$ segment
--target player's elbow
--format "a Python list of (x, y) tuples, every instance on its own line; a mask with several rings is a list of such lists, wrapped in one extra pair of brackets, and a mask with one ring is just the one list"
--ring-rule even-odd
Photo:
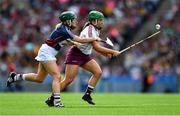
[(93, 44), (93, 49), (99, 52), (101, 50), (100, 46), (95, 44), (94, 46)]

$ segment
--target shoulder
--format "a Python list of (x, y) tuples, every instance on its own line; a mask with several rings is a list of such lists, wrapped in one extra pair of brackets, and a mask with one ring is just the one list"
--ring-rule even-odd
[(96, 28), (92, 25), (90, 25), (89, 24), (88, 29), (94, 31), (95, 29)]
[(81, 31), (83, 32), (92, 33), (96, 30), (95, 29), (93, 25), (90, 25), (86, 27)]
[(57, 24), (55, 29), (58, 31), (65, 31), (66, 30), (66, 26), (62, 24)]
[(82, 29), (84, 30), (94, 30), (96, 28), (94, 26), (90, 24), (90, 25), (87, 26)]
[(72, 34), (71, 30), (68, 29), (68, 27), (62, 24), (62, 25), (59, 26), (56, 30), (62, 34)]
[(68, 27), (64, 25), (60, 23), (55, 26), (55, 30), (57, 30), (59, 32), (64, 32), (71, 31), (67, 28)]
[(85, 37), (83, 36), (88, 37), (92, 37), (92, 26), (89, 25), (87, 26), (81, 31), (80, 36), (82, 36)]
[(62, 23), (58, 23), (57, 25), (56, 23), (55, 29), (59, 29), (62, 25)]

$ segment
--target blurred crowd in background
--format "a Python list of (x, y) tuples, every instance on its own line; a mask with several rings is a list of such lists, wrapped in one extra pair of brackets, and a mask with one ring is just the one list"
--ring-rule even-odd
[[(90, 10), (97, 10), (102, 12), (105, 16), (105, 26), (101, 33), (101, 38), (109, 37), (115, 45), (114, 49), (121, 50), (126, 47), (131, 43), (135, 41), (134, 37), (142, 27), (143, 25), (152, 20), (154, 15), (163, 2), (167, 2), (169, 0), (95, 0), (0, 0), (0, 73), (0, 80), (6, 80), (9, 72), (14, 71), (21, 73), (36, 72), (37, 66), (37, 62), (33, 59), (37, 54), (39, 48), (46, 38), (48, 38), (55, 26), (59, 21), (58, 17), (60, 13), (66, 10), (73, 10), (78, 16), (78, 27), (73, 32), (78, 35), (87, 20), (87, 15)], [(105, 58), (94, 52), (93, 55), (100, 65), (103, 71), (102, 79), (113, 78), (129, 78), (133, 80), (139, 80), (141, 83), (141, 91), (145, 92), (149, 91), (149, 87), (153, 84), (157, 77), (164, 78), (168, 77), (173, 78), (176, 80), (173, 84), (177, 84), (176, 88), (172, 90), (166, 90), (177, 92), (178, 86), (179, 86), (178, 81), (180, 77), (180, 25), (180, 4), (175, 0), (170, 0), (170, 8), (166, 9), (168, 13), (163, 14), (159, 17), (157, 17), (158, 21), (162, 27), (162, 33), (153, 39), (149, 40), (138, 46), (130, 50), (116, 58), (111, 59)], [(65, 58), (65, 55), (70, 47), (61, 50), (60, 58), (60, 71), (64, 73), (64, 66), (63, 62)], [(147, 33), (149, 35), (154, 33), (154, 26), (151, 25), (152, 30)], [(0, 90), (3, 90), (2, 85), (5, 81), (1, 81)], [(16, 86), (21, 88), (21, 83)]]

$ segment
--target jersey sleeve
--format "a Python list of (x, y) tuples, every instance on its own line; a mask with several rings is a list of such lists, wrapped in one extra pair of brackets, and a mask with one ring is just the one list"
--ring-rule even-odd
[(75, 35), (69, 30), (66, 28), (65, 27), (64, 36), (65, 38), (73, 40), (71, 39), (74, 39)]
[(94, 38), (99, 37), (99, 33), (98, 33), (96, 29), (95, 31), (95, 28), (91, 25), (90, 25), (86, 27), (81, 31), (80, 36), (80, 37), (85, 38)]
[(93, 27), (91, 26), (92, 25), (88, 26), (88, 37), (97, 37), (97, 35)]

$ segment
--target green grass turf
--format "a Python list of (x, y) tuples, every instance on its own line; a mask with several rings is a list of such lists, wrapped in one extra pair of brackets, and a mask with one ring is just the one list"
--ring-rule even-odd
[(45, 105), (44, 101), (47, 97), (50, 94), (46, 93), (0, 93), (0, 115), (55, 115), (121, 115), (119, 114), (128, 115), (173, 115), (180, 114), (180, 95), (178, 94), (129, 94), (107, 93), (95, 93), (94, 92), (93, 97), (96, 102), (96, 106), (91, 106), (84, 102), (81, 98), (83, 94), (81, 93), (62, 93), (61, 95), (64, 105), (65, 103), (65, 108), (59, 108), (49, 107)]

